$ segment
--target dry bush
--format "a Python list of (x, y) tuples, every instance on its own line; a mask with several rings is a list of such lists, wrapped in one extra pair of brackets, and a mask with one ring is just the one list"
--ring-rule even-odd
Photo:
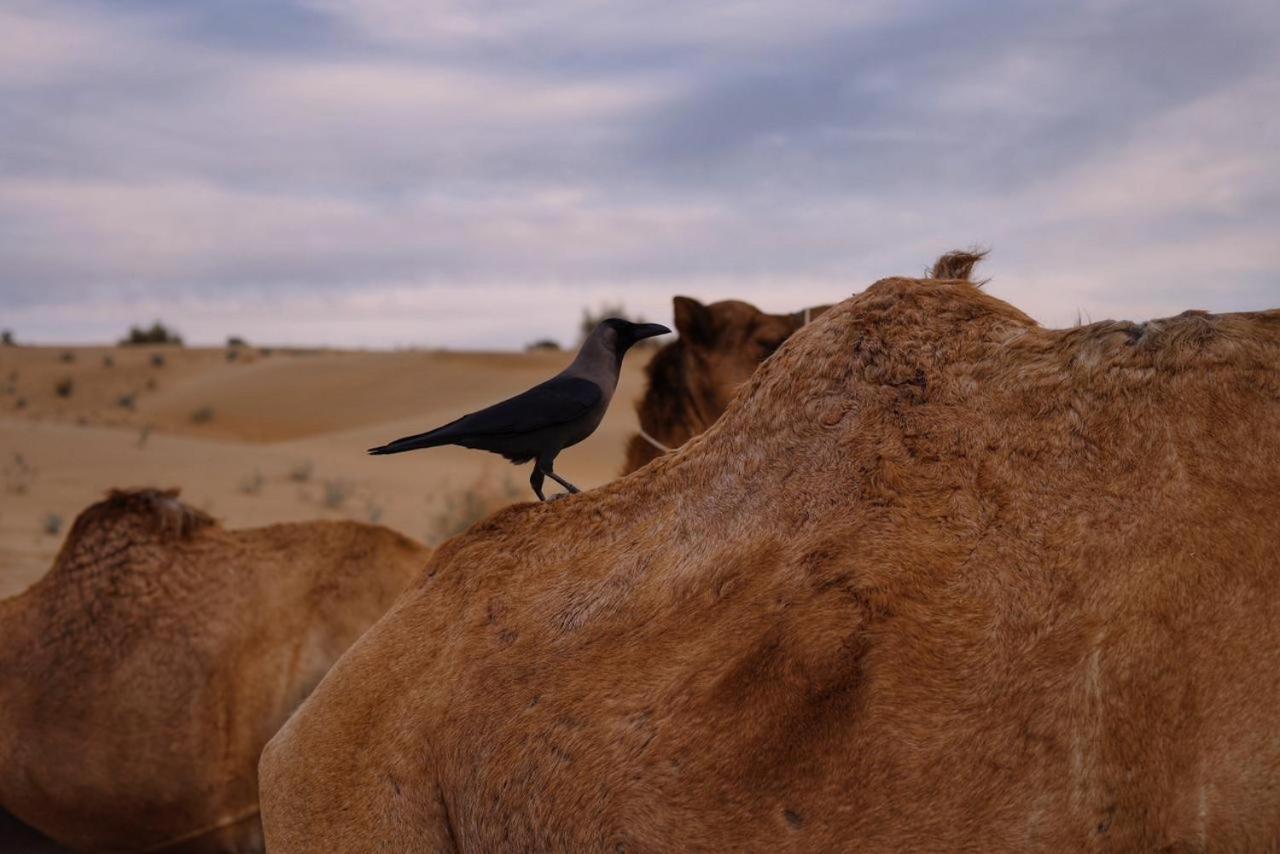
[(204, 424), (213, 420), (215, 413), (213, 408), (209, 406), (204, 406), (194, 411), (190, 417), (191, 423), (200, 424)]
[(61, 516), (55, 513), (48, 513), (43, 521), (42, 528), (45, 534), (52, 536), (57, 536), (61, 531), (63, 525), (63, 521)]
[(555, 339), (546, 338), (536, 340), (525, 345), (525, 352), (538, 352), (542, 351), (551, 352), (558, 352), (562, 350), (561, 345)]
[(289, 480), (298, 483), (306, 483), (311, 479), (314, 469), (312, 461), (308, 459), (302, 461), (291, 468), (288, 473)]
[(239, 491), (243, 494), (250, 495), (257, 495), (261, 493), (264, 483), (264, 478), (260, 472), (256, 470), (251, 474), (241, 480), (238, 486)]
[(350, 496), (353, 490), (352, 485), (346, 481), (335, 479), (323, 481), (323, 505), (331, 509), (338, 509), (342, 507)]
[(128, 336), (119, 342), (122, 346), (152, 345), (156, 344), (181, 346), (183, 342), (181, 336), (174, 330), (170, 329), (159, 321), (155, 321), (150, 328), (135, 326), (131, 327)]
[(499, 479), (487, 470), (464, 489), (445, 493), (441, 500), (441, 509), (433, 518), (425, 537), (427, 543), (434, 546), (470, 528), (473, 524), (518, 500), (521, 496), (521, 490), (508, 474)]
[(76, 361), (76, 354), (71, 351), (63, 351), (59, 358), (62, 363), (72, 363)]
[(72, 395), (74, 388), (74, 381), (70, 378), (64, 378), (55, 383), (55, 392), (58, 397), (64, 398), (68, 398)]
[(5, 482), (6, 490), (15, 494), (21, 495), (27, 493), (36, 476), (36, 469), (29, 463), (21, 452), (14, 452), (9, 462), (5, 467), (3, 471)]

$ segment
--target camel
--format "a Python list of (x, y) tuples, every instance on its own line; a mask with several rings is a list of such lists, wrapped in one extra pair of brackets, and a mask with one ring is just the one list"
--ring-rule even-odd
[(177, 492), (146, 489), (114, 492), (79, 514), (50, 572), (25, 592), (0, 603), (0, 807), (61, 844), (77, 849), (239, 851), (261, 849), (256, 769), (260, 749), (343, 651), (383, 613), (429, 555), (428, 549), (386, 528), (352, 522), (315, 522), (226, 531), (207, 515), (178, 501)]
[(385, 616), (351, 647), (265, 748), (260, 765), (264, 829), (271, 852), (462, 851), (871, 851), (1270, 850), (1280, 838), (1280, 513), (1280, 310), (1048, 329), (968, 282), (887, 278), (791, 336), (706, 432), (627, 478), (553, 504), (515, 505), (442, 546)]
[[(628, 441), (623, 473), (627, 475), (707, 429), (724, 412), (734, 393), (788, 336), (829, 309), (828, 304), (784, 315), (767, 314), (747, 302), (732, 300), (705, 305), (690, 297), (676, 296), (672, 304), (679, 338), (661, 348), (646, 367), (647, 390), (636, 406), (640, 430)], [(952, 251), (939, 257), (928, 274), (933, 279), (969, 281), (974, 268), (988, 253), (983, 249)]]

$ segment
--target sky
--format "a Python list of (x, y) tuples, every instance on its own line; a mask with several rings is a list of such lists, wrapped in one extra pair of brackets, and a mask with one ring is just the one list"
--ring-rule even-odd
[(467, 3), (444, 0), (0, 0), (0, 324), (27, 342), (105, 342), (159, 318), (198, 344), (238, 335), (258, 343), (380, 347), (514, 348), (547, 336), (572, 344), (583, 307), (619, 302), (648, 320), (669, 320), (672, 295), (744, 299), (773, 312), (838, 301), (889, 275), (919, 275), (941, 251), (978, 245), (993, 250), (981, 270), (990, 291), (1052, 327), (1108, 318), (1149, 319), (1193, 308), (1227, 311), (1280, 307), (1280, 5), (1273, 0), (960, 3), (947, 0), (740, 0), (736, 2), (528, 0)]

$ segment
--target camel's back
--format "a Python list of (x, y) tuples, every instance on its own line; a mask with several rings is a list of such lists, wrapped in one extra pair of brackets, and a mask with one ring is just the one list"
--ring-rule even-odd
[(292, 850), (374, 850), (418, 834), (476, 848), (653, 850), (1040, 849), (1197, 847), (1263, 849), (1280, 836), (1280, 744), (1280, 630), (1280, 313), (1202, 316), (1051, 332), (970, 286), (894, 281), (879, 284), (794, 336), (707, 433), (633, 477), (579, 498), (507, 511), (440, 550), (414, 590), (349, 652), (271, 744), (262, 764), (268, 837)]
[(328, 521), (227, 532), (203, 517), (182, 528), (166, 524), (164, 496), (143, 501), (130, 492), (105, 513), (99, 504), (82, 514), (50, 573), (11, 604), (4, 629), (8, 643), (0, 654), (0, 682), (6, 691), (5, 730), (0, 742), (0, 803), (34, 826), (58, 829), (60, 838), (92, 847), (155, 844), (208, 825), (256, 813), (255, 762), (263, 744), (361, 631), (379, 617), (425, 557), (425, 549), (383, 528)]

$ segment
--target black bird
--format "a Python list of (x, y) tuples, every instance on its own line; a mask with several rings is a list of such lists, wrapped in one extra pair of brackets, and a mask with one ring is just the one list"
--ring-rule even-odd
[(670, 333), (670, 329), (659, 324), (638, 324), (612, 317), (600, 323), (586, 339), (572, 363), (558, 375), (518, 395), (427, 432), (402, 438), (369, 450), (370, 455), (393, 454), (416, 449), (452, 445), (498, 453), (516, 465), (536, 460), (530, 482), (539, 500), (546, 500), (541, 487), (547, 475), (573, 494), (580, 490), (553, 471), (554, 461), (561, 450), (582, 441), (594, 432), (605, 414), (616, 387), (624, 355), (630, 347), (642, 339)]

